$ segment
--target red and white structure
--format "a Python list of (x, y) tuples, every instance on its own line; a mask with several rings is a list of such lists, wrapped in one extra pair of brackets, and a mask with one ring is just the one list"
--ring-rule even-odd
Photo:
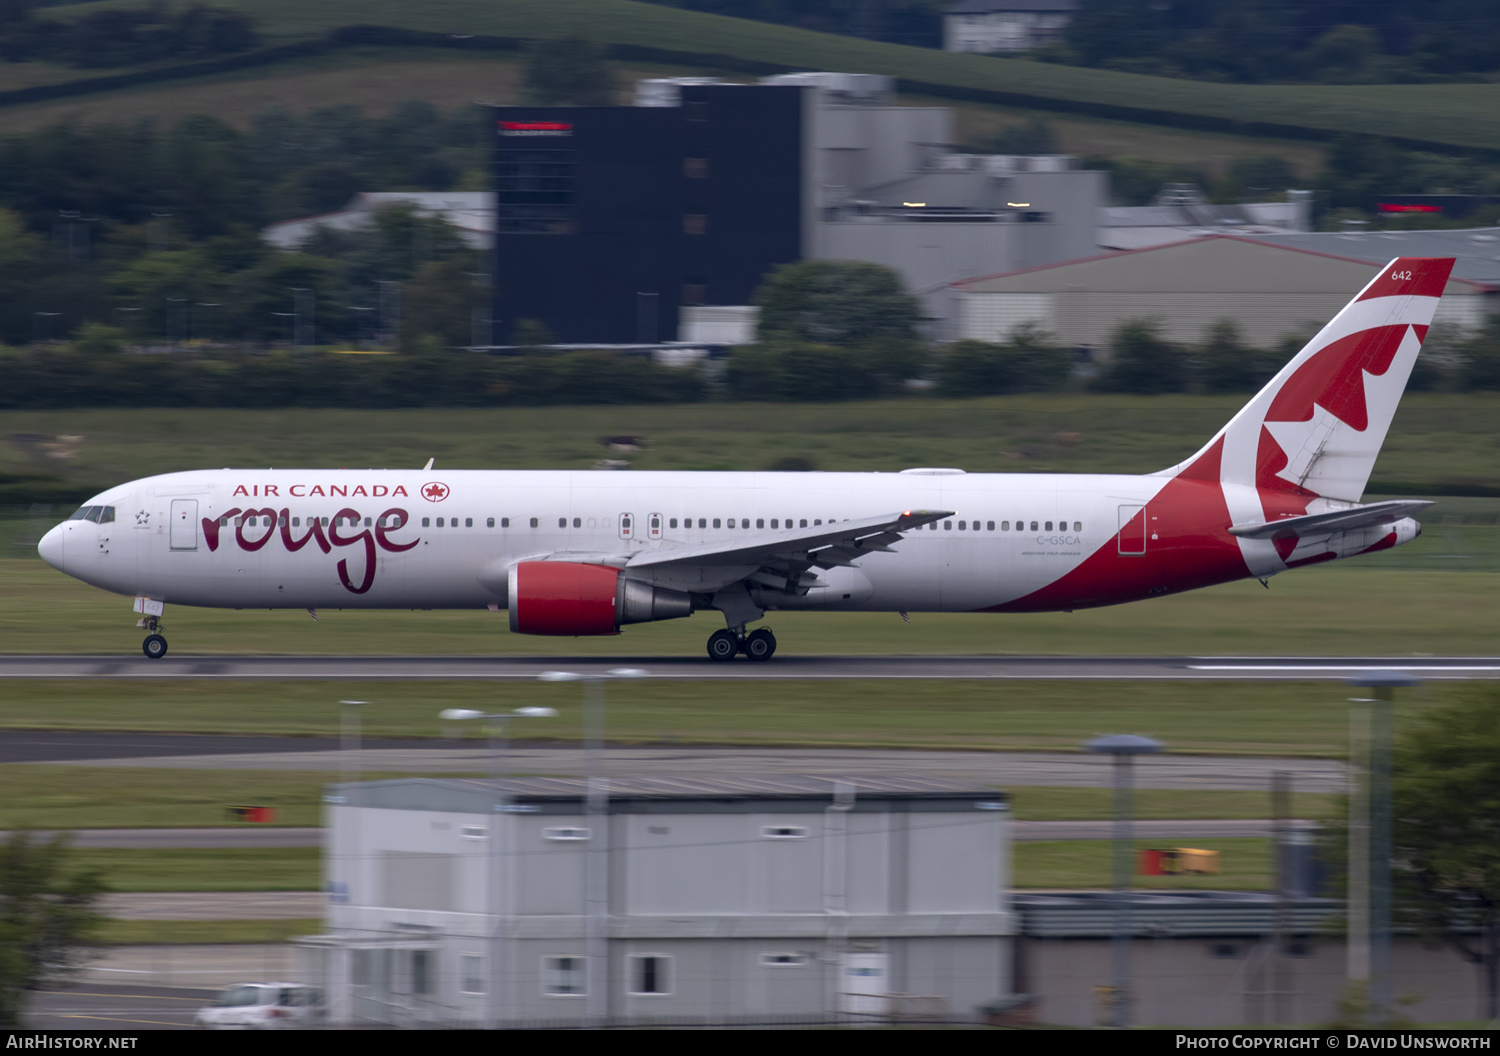
[(954, 469), (910, 469), (894, 473), (710, 473), (688, 472), (229, 470), (174, 473), (135, 481), (104, 491), (44, 537), (38, 550), (53, 567), (104, 589), (135, 598), (148, 657), (167, 651), (158, 627), (166, 605), (250, 608), (508, 609), (513, 632), (544, 635), (608, 635), (627, 625), (718, 610), (728, 626), (708, 639), (710, 657), (769, 660), (777, 644), (768, 629), (746, 630), (772, 610), (1036, 612), (1117, 604), (1386, 549), (1415, 539), (1423, 501), (1359, 502), (1454, 262), (1449, 258), (1399, 258), (1386, 267), (1198, 453), (1176, 466), (1150, 475), (970, 474)]

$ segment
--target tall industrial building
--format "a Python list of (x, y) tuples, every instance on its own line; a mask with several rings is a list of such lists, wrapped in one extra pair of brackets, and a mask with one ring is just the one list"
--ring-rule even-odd
[(747, 305), (771, 268), (803, 259), (862, 260), (894, 267), (911, 291), (942, 305), (948, 282), (958, 279), (1069, 259), (1094, 252), (1096, 217), (1107, 193), (1104, 173), (1075, 170), (1066, 157), (1006, 157), (955, 153), (951, 110), (894, 105), (892, 79), (875, 75), (812, 73), (775, 76), (752, 86), (683, 79), (640, 82), (635, 106), (595, 108), (495, 107), (495, 340), (510, 342), (521, 319), (541, 321), (561, 343), (653, 343), (689, 338), (695, 322), (712, 317), (712, 307)]

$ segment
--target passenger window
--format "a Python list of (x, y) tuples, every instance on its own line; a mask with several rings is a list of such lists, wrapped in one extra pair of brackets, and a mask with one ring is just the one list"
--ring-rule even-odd
[(488, 517), (486, 527), (489, 528), (495, 528), (495, 519), (492, 517)]
[(821, 526), (823, 522), (821, 519), (814, 519), (814, 526)]
[(1073, 525), (1073, 530), (1076, 532), (1081, 532), (1082, 528), (1081, 522), (1077, 522), (1075, 521)]
[(962, 531), (967, 529), (967, 522), (961, 519), (958, 523), (958, 530)]
[(717, 529), (721, 527), (721, 519), (715, 518), (713, 521), (713, 528)]
[(430, 526), (430, 520), (427, 516), (422, 519), (422, 525), (424, 528)]
[(300, 527), (300, 517), (292, 517), (292, 527)]
[(776, 530), (779, 526), (779, 522), (778, 519), (771, 519), (771, 528)]
[(1000, 531), (1010, 531), (1010, 525), (1008, 521), (1001, 521)]
[(986, 522), (986, 530), (991, 531), (991, 532), (995, 530), (995, 522), (991, 520), (991, 521)]
[[(465, 518), (465, 527), (473, 527), (473, 518)], [(368, 525), (368, 518), (367, 523)]]
[(765, 527), (764, 520), (760, 518), (757, 518), (756, 523), (756, 529), (762, 529)]
[(1032, 521), (1030, 524), (1030, 530), (1034, 531), (1038, 530), (1038, 522)]
[(539, 527), (539, 519), (533, 516), (530, 520), (530, 527), (535, 528)]
[(707, 522), (705, 518), (698, 518), (698, 527), (701, 529), (707, 527)]
[(953, 521), (943, 521), (943, 530), (951, 530), (953, 526)]
[(1047, 521), (1045, 524), (1045, 530), (1050, 532), (1053, 528), (1053, 522)]
[(799, 526), (805, 528), (808, 526), (807, 519), (803, 518), (804, 519), (800, 519)]
[(669, 527), (675, 530), (678, 526), (678, 518), (670, 518), (669, 521)]

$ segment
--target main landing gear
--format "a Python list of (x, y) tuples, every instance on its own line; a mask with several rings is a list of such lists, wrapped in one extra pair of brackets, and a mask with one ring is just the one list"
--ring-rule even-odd
[(735, 630), (720, 630), (711, 635), (707, 643), (707, 652), (710, 659), (717, 662), (728, 662), (742, 653), (751, 661), (761, 662), (768, 661), (774, 655), (777, 645), (776, 638), (769, 628), (760, 628), (746, 635), (743, 626)]
[(138, 621), (137, 626), (150, 632), (142, 643), (142, 650), (145, 656), (150, 659), (160, 659), (166, 655), (168, 647), (167, 639), (159, 633), (160, 621), (158, 617), (151, 616)]

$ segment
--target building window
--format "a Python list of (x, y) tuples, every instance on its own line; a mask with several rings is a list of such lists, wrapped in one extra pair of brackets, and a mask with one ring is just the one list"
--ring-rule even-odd
[(581, 996), (586, 994), (586, 959), (576, 955), (552, 955), (543, 957), (542, 966), (542, 983), (543, 993), (548, 996)]
[(482, 994), (486, 992), (483, 972), (484, 958), (482, 954), (461, 954), (461, 967), (462, 991), (467, 994)]
[(668, 955), (656, 954), (634, 954), (629, 957), (628, 977), (629, 993), (634, 996), (664, 996), (671, 994), (671, 964), (672, 958)]
[(809, 959), (808, 955), (802, 953), (784, 952), (767, 952), (760, 955), (759, 961), (762, 966), (771, 967), (799, 967), (808, 963)]
[(703, 235), (707, 233), (708, 217), (703, 214), (685, 214), (683, 218), (683, 230), (685, 235)]
[(418, 995), (426, 995), (431, 993), (431, 964), (432, 952), (427, 950), (412, 950), (410, 959), (411, 971), (411, 993)]
[(684, 174), (687, 179), (707, 179), (709, 163), (707, 158), (693, 157), (686, 157), (684, 161)]
[(571, 150), (524, 150), (500, 150), (496, 168), (496, 232), (502, 234), (567, 234), (575, 231), (575, 152)]

